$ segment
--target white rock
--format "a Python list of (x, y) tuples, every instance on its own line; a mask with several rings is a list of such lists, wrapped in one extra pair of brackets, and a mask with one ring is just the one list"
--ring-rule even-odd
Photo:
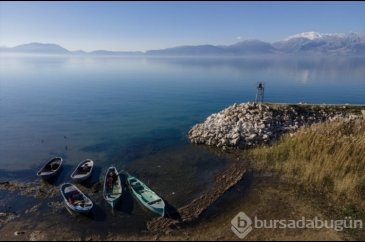
[(268, 140), (269, 139), (269, 135), (265, 134), (264, 133), (263, 138), (264, 140)]
[[(235, 104), (217, 113), (210, 115), (204, 123), (195, 125), (187, 134), (192, 143), (201, 143), (211, 145), (215, 145), (221, 148), (228, 146), (237, 146), (241, 142), (247, 141), (246, 145), (250, 146), (266, 142), (274, 137), (278, 137), (284, 132), (293, 131), (305, 125), (323, 121), (324, 120), (333, 120), (344, 117), (347, 121), (360, 117), (355, 115), (345, 115), (345, 112), (327, 113), (323, 110), (315, 111), (299, 115), (295, 108), (283, 106), (282, 108), (273, 110), (270, 106), (264, 105), (256, 105), (249, 103), (243, 104)], [(361, 110), (362, 115), (365, 119), (365, 110)]]
[(238, 145), (239, 141), (240, 141), (240, 137), (237, 138), (232, 140), (231, 139), (231, 144), (235, 146)]
[(232, 139), (236, 139), (240, 137), (240, 134), (237, 132), (235, 132), (231, 137)]
[(253, 133), (255, 134), (251, 134), (248, 138), (250, 139), (248, 140), (252, 140), (256, 138), (257, 136), (257, 134)]

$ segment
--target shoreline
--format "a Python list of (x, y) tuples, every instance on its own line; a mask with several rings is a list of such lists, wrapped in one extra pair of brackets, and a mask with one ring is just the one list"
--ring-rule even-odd
[[(215, 145), (212, 152), (222, 152), (224, 156), (229, 157), (229, 164), (224, 170), (217, 173), (213, 183), (209, 185), (210, 189), (187, 204), (176, 209), (176, 214), (171, 214), (166, 218), (156, 218), (146, 221), (146, 230), (139, 233), (129, 232), (111, 232), (104, 235), (97, 233), (89, 236), (83, 237), (74, 230), (69, 229), (63, 234), (62, 228), (58, 228), (56, 234), (50, 233), (46, 231), (51, 222), (43, 221), (40, 225), (30, 226), (31, 222), (29, 217), (36, 213), (40, 213), (40, 205), (31, 206), (26, 210), (28, 215), (23, 219), (21, 215), (10, 211), (0, 212), (0, 230), (4, 235), (4, 239), (15, 240), (44, 240), (52, 238), (71, 240), (72, 239), (92, 240), (96, 239), (123, 240), (127, 239), (136, 240), (150, 240), (169, 239), (174, 240), (196, 238), (209, 239), (210, 234), (204, 235), (199, 234), (199, 228), (209, 225), (209, 233), (216, 238), (235, 239), (227, 224), (229, 216), (234, 215), (237, 209), (251, 209), (251, 215), (256, 213), (254, 201), (258, 198), (263, 199), (260, 194), (253, 194), (251, 190), (265, 194), (265, 199), (261, 202), (263, 213), (276, 214), (276, 204), (280, 204), (287, 199), (286, 194), (296, 194), (295, 188), (286, 183), (280, 184), (287, 189), (285, 193), (281, 194), (283, 189), (272, 184), (266, 184), (262, 187), (255, 187), (256, 185), (240, 188), (236, 185), (246, 178), (246, 171), (253, 168), (249, 165), (250, 161), (248, 157), (238, 151), (248, 146), (223, 146), (219, 147)], [(339, 120), (348, 121), (365, 118), (365, 106), (352, 106), (336, 105), (335, 107), (329, 106), (323, 116), (319, 115), (312, 123), (303, 122), (298, 128), (278, 131), (278, 135), (273, 138), (267, 143), (258, 142), (251, 147), (265, 145), (273, 143), (286, 133), (293, 134), (302, 128), (322, 122)], [(14, 192), (22, 196), (28, 196), (39, 199), (54, 199), (57, 194), (57, 188), (50, 189), (43, 183), (26, 183), (7, 181), (0, 181), (0, 191)], [(284, 114), (291, 117), (285, 110), (292, 112), (307, 108), (307, 105), (265, 104), (268, 107), (260, 108), (251, 104), (236, 104), (222, 111), (229, 110), (226, 114), (231, 118), (231, 107), (247, 107), (251, 116), (265, 116), (262, 112), (272, 112), (279, 115)], [(302, 203), (297, 205), (295, 199), (285, 204), (296, 211), (305, 211), (306, 206), (310, 208), (310, 214), (314, 214), (318, 211), (326, 211), (326, 208), (316, 208), (312, 203), (312, 195), (298, 193)], [(219, 209), (213, 212), (209, 212), (212, 219), (205, 219), (207, 210), (218, 205), (222, 199), (237, 204), (234, 208), (228, 208), (221, 204)], [(48, 207), (54, 214), (64, 208), (62, 202), (48, 202)], [(271, 182), (271, 179), (277, 180), (273, 174), (265, 175), (253, 174), (253, 185), (257, 179)], [(324, 239), (328, 237), (309, 231), (300, 231), (310, 238), (318, 238)], [(327, 232), (329, 238), (339, 239), (346, 238), (347, 234)], [(278, 238), (265, 231), (266, 238), (254, 233), (253, 238), (257, 239)], [(98, 193), (97, 184), (97, 186), (81, 189), (87, 193)], [(318, 105), (316, 112), (309, 112), (310, 116), (323, 111), (323, 105)], [(299, 238), (294, 235), (289, 236), (284, 233), (279, 238)], [(216, 122), (220, 125), (225, 122), (218, 122), (226, 117), (218, 119), (207, 118)], [(250, 193), (255, 199), (244, 198), (245, 193)], [(232, 201), (229, 193), (235, 193), (236, 201)], [(260, 122), (261, 119), (252, 118), (255, 122)], [(309, 105), (310, 110), (313, 111), (313, 105)], [(271, 205), (271, 199), (277, 201)], [(300, 106), (299, 110), (292, 106)], [(242, 189), (249, 190), (242, 193)], [(214, 129), (225, 132), (223, 129)], [(205, 125), (205, 127), (218, 127)], [(254, 132), (258, 131), (253, 127)], [(227, 226), (228, 230), (222, 227)], [(227, 214), (222, 214), (223, 210)], [(282, 107), (294, 108), (288, 109)], [(241, 200), (246, 202), (240, 203)]]
[(153, 233), (165, 233), (169, 231), (173, 226), (178, 227), (182, 224), (186, 224), (194, 221), (200, 218), (201, 215), (214, 203), (239, 182), (243, 179), (246, 172), (245, 165), (241, 162), (236, 162), (231, 164), (229, 168), (217, 175), (214, 183), (211, 189), (192, 201), (192, 202), (177, 209), (177, 217), (174, 216), (166, 218), (160, 218), (154, 219), (148, 222), (147, 225), (148, 230)]
[[(62, 212), (64, 208), (63, 201), (57, 200), (58, 194), (58, 188), (42, 181), (29, 183), (13, 181), (5, 181), (0, 183), (0, 192), (4, 192), (29, 199), (37, 200), (36, 204), (28, 207), (24, 211), (19, 213), (13, 211), (10, 205), (7, 211), (0, 211), (0, 231), (5, 234), (7, 239), (28, 240), (26, 236), (30, 236), (30, 239), (41, 240), (49, 238), (50, 234), (43, 230), (52, 222), (43, 221), (39, 228), (32, 232), (20, 228), (24, 227), (29, 227), (29, 220), (33, 214), (39, 214), (43, 212), (47, 209), (52, 214)], [(214, 182), (209, 190), (196, 198), (190, 203), (182, 206), (176, 210), (176, 214), (172, 214), (168, 217), (162, 218), (154, 218), (145, 221), (146, 227), (146, 231), (142, 232), (143, 238), (150, 240), (160, 236), (167, 236), (181, 226), (186, 226), (201, 218), (203, 213), (208, 209), (229, 190), (242, 180), (246, 172), (244, 162), (234, 161), (230, 161), (230, 164), (222, 171), (215, 175)], [(96, 183), (93, 187), (87, 188), (80, 186), (81, 190), (87, 194), (100, 192), (93, 188), (99, 185)], [(113, 232), (115, 238), (130, 234), (133, 237), (142, 235), (134, 232), (125, 232), (117, 233)], [(68, 235), (72, 237), (80, 236), (70, 230)], [(103, 237), (96, 232), (91, 239)], [(56, 238), (63, 238), (55, 234)], [(43, 201), (48, 201), (45, 205)], [(70, 217), (72, 220), (76, 218)]]

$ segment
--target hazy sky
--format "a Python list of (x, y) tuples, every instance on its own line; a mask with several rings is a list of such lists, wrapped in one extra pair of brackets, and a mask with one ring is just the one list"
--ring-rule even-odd
[(365, 32), (365, 2), (347, 2), (197, 2), (30, 2), (0, 2), (0, 46), (14, 46), (20, 44), (32, 42), (57, 43), (70, 50), (82, 49), (87, 51), (99, 49), (118, 50), (142, 50), (163, 48), (184, 45), (208, 44), (225, 45), (234, 43), (246, 39), (258, 39), (271, 42), (276, 41), (297, 33), (312, 31), (327, 33), (334, 32)]

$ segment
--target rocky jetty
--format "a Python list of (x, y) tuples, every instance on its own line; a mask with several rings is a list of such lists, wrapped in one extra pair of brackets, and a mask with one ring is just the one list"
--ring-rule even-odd
[(358, 118), (362, 116), (360, 110), (356, 110), (356, 112), (350, 112), (348, 106), (300, 105), (259, 104), (251, 103), (245, 103), (241, 104), (235, 104), (218, 113), (213, 114), (208, 117), (205, 122), (194, 126), (189, 132), (189, 138), (192, 143), (209, 145), (224, 149), (231, 147), (245, 148), (263, 144), (268, 144), (275, 140), (283, 134), (293, 132), (304, 126), (326, 121), (330, 121), (342, 118), (349, 120)]

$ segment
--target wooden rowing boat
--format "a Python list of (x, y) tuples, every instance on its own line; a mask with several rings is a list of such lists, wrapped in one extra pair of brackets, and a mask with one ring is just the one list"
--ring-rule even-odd
[(112, 166), (113, 167), (109, 167), (105, 176), (103, 189), (103, 193), (104, 199), (112, 206), (113, 210), (114, 208), (120, 199), (122, 194), (122, 185), (120, 177), (118, 172), (116, 168)]
[(92, 210), (93, 206), (93, 202), (83, 193), (74, 185), (69, 183), (68, 183), (61, 185), (60, 190), (61, 193), (67, 208), (74, 212), (82, 214), (87, 214)]
[(161, 216), (162, 217), (164, 217), (165, 213), (165, 204), (164, 200), (160, 197), (146, 185), (138, 179), (128, 174), (126, 175), (128, 175), (127, 179), (129, 187), (132, 192), (132, 193), (137, 200), (145, 207), (149, 210)]
[(90, 159), (88, 159), (79, 163), (77, 167), (71, 175), (71, 178), (76, 182), (82, 182), (88, 179), (92, 174), (94, 166), (94, 161)]
[(62, 165), (63, 163), (63, 159), (60, 157), (55, 157), (49, 161), (38, 171), (37, 176), (47, 180), (53, 177), (58, 174), (61, 170)]

